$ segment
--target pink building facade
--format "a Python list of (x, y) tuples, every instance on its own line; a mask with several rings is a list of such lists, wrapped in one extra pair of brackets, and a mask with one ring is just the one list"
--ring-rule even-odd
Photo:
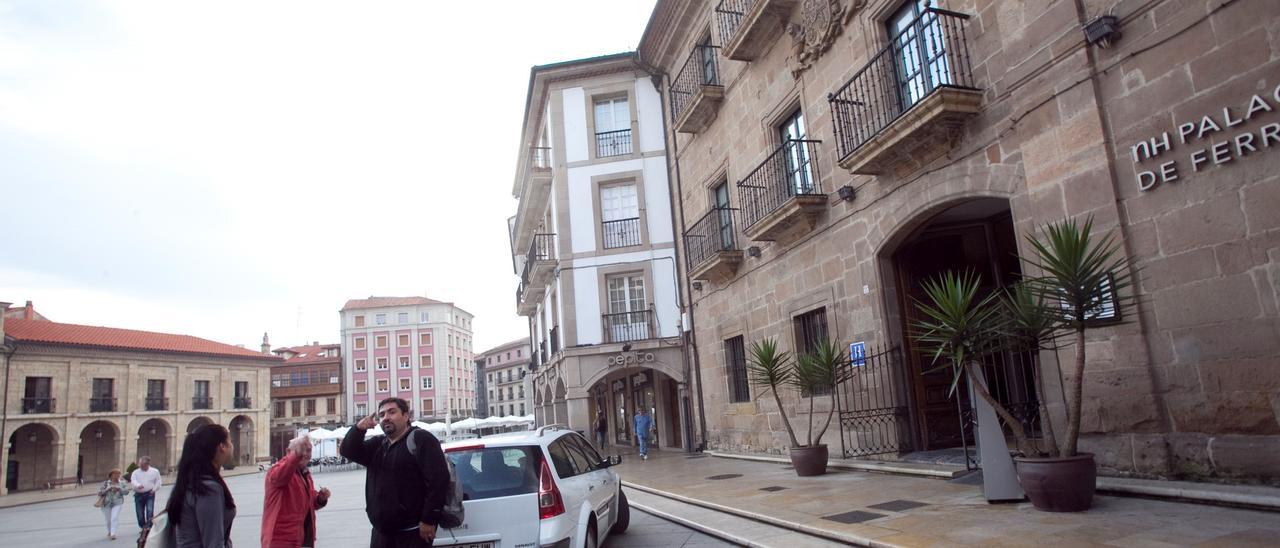
[(472, 340), (472, 315), (454, 304), (423, 297), (370, 297), (349, 300), (341, 310), (343, 368), (348, 422), (354, 422), (374, 411), (378, 401), (390, 397), (399, 397), (409, 401), (415, 419), (427, 421), (466, 417), (474, 415), (476, 392)]

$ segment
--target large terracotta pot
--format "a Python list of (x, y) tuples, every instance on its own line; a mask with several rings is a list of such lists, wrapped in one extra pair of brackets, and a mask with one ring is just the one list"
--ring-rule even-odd
[(791, 447), (789, 457), (798, 476), (815, 476), (825, 474), (828, 460), (828, 448), (825, 444), (808, 447)]
[(1015, 466), (1020, 484), (1035, 507), (1041, 510), (1053, 512), (1076, 512), (1088, 510), (1091, 505), (1096, 486), (1096, 467), (1092, 453), (1080, 453), (1072, 457), (1029, 458), (1023, 457), (1015, 457)]

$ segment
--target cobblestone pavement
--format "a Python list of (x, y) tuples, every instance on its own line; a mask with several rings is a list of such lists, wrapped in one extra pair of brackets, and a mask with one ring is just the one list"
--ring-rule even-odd
[[(106, 538), (105, 523), (101, 510), (92, 507), (93, 497), (83, 496), (0, 509), (0, 546), (11, 548), (39, 547), (132, 546), (138, 532), (132, 499), (128, 498), (121, 512), (117, 540), (111, 541)], [(330, 504), (318, 514), (318, 546), (344, 547), (367, 546), (370, 528), (364, 512), (363, 471), (315, 474), (317, 487), (329, 487), (334, 494)], [(673, 523), (633, 511), (631, 526), (626, 534), (611, 537), (603, 544), (603, 548), (640, 547), (709, 547), (730, 545), (714, 538)], [(264, 489), (261, 472), (226, 478), (239, 506), (232, 536), (236, 547), (258, 547)], [(157, 498), (158, 506), (167, 500), (169, 488), (165, 487)]]

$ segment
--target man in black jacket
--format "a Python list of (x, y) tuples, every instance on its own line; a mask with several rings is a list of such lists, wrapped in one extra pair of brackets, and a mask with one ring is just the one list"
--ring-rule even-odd
[[(366, 467), (366, 513), (372, 525), (370, 548), (397, 548), (431, 546), (435, 537), (450, 480), (448, 468), (439, 441), (429, 432), (411, 427), (408, 403), (404, 399), (391, 397), (380, 402), (377, 413), (363, 419), (345, 435), (340, 447), (340, 453), (350, 460)], [(365, 432), (378, 424), (386, 435), (365, 439)], [(404, 441), (407, 435), (413, 435), (416, 455), (412, 454)]]

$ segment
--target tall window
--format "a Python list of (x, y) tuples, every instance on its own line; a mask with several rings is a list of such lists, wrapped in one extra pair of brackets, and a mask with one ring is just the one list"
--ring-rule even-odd
[(209, 395), (209, 389), (210, 381), (204, 380), (196, 380), (194, 383), (193, 409), (210, 409), (212, 405), (212, 401)]
[(602, 227), (603, 248), (607, 249), (639, 245), (641, 241), (637, 188), (634, 183), (609, 185), (600, 187), (600, 200)]
[(433, 378), (429, 376), (425, 376), (421, 378), (421, 386), (423, 390), (429, 390), (433, 389)]
[[(803, 354), (814, 351), (822, 341), (827, 339), (828, 333), (825, 307), (796, 316), (793, 320), (793, 324), (795, 335), (796, 351), (797, 355)], [(805, 396), (823, 395), (831, 393), (829, 388), (809, 394)]]
[(596, 156), (601, 158), (628, 154), (632, 153), (631, 130), (631, 119), (627, 97), (619, 97), (607, 99), (598, 99), (594, 101), (594, 116), (596, 136)]
[(434, 407), (432, 398), (427, 398), (422, 400), (422, 407), (419, 413), (425, 416), (429, 416), (434, 415)]
[(730, 402), (743, 402), (750, 401), (745, 348), (743, 336), (737, 336), (724, 341), (726, 365), (726, 374), (729, 392)]
[(356, 403), (356, 411), (355, 416), (362, 418), (368, 415), (367, 408), (367, 403)]
[(730, 250), (735, 248), (735, 235), (732, 220), (732, 211), (730, 207), (730, 202), (728, 182), (726, 181), (715, 186), (712, 193), (713, 203), (717, 211), (716, 215), (717, 229), (714, 236), (718, 241), (712, 242), (715, 250)]
[(620, 342), (646, 339), (650, 337), (649, 328), (647, 302), (644, 278), (640, 273), (607, 277), (608, 312), (605, 323), (606, 334), (609, 338), (608, 342)]
[(335, 414), (337, 411), (336, 402), (336, 398), (327, 398), (326, 405), (326, 414)]
[(276, 401), (274, 405), (274, 417), (281, 418), (285, 417), (285, 401)]
[(301, 400), (296, 399), (291, 401), (291, 408), (292, 414), (291, 416), (295, 417), (302, 416)]
[(933, 2), (929, 0), (909, 0), (887, 20), (888, 33), (891, 38), (891, 46), (898, 84), (898, 90), (901, 109), (905, 111), (936, 88), (951, 83), (945, 50), (946, 42), (936, 16), (924, 12)]
[(814, 190), (814, 182), (812, 176), (811, 160), (808, 148), (801, 142), (807, 138), (805, 122), (801, 111), (797, 109), (792, 115), (785, 119), (778, 128), (780, 141), (784, 151), (786, 178), (789, 183), (787, 191), (797, 194), (811, 194)]
[(163, 410), (167, 408), (165, 400), (165, 380), (161, 379), (149, 379), (147, 382), (147, 393), (145, 405), (146, 410), (150, 411)]
[(249, 395), (249, 383), (246, 381), (236, 381), (234, 385), (234, 396), (233, 407), (238, 408), (249, 408), (251, 405), (251, 399)]
[(313, 398), (306, 400), (306, 412), (307, 416), (315, 416), (317, 409), (317, 403), (316, 399)]
[(114, 411), (114, 379), (108, 378), (94, 378), (92, 381), (92, 394), (90, 404), (90, 412), (107, 412)]

